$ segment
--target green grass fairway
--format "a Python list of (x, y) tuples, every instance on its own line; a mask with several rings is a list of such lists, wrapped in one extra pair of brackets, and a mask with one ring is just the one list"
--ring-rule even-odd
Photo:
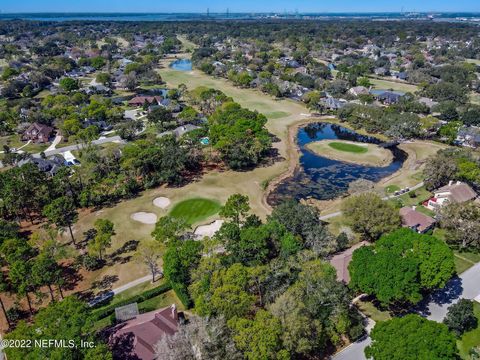
[(189, 224), (194, 224), (203, 220), (218, 213), (221, 207), (221, 205), (217, 202), (209, 199), (199, 198), (192, 198), (180, 202), (175, 205), (170, 212), (170, 216), (178, 218), (182, 218), (186, 220)]
[(336, 150), (354, 153), (364, 153), (368, 152), (368, 148), (366, 147), (359, 146), (354, 144), (350, 144), (341, 142), (332, 142), (327, 145)]

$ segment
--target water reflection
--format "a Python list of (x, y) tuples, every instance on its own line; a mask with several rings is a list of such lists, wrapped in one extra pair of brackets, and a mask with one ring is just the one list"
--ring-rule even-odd
[(321, 200), (328, 200), (340, 196), (348, 190), (349, 183), (360, 178), (376, 182), (396, 172), (407, 158), (407, 154), (394, 145), (387, 148), (393, 153), (393, 161), (386, 167), (375, 167), (348, 163), (330, 159), (320, 156), (306, 149), (305, 145), (311, 142), (330, 139), (336, 139), (377, 144), (382, 143), (377, 138), (361, 135), (351, 130), (338, 125), (327, 123), (313, 123), (299, 129), (297, 136), (297, 142), (301, 152), (300, 165), (292, 177), (288, 178), (279, 184), (275, 190), (269, 195), (268, 202), (273, 205), (279, 203), (288, 198), (294, 198), (298, 200), (304, 198), (313, 198)]

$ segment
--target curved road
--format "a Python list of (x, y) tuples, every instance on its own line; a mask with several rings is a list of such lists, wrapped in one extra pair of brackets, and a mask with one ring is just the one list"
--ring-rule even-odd
[[(327, 220), (341, 215), (341, 212), (339, 211), (340, 212), (336, 212), (329, 214), (324, 215), (319, 218), (321, 220)], [(422, 182), (418, 184), (412, 187), (411, 187), (409, 191), (413, 191), (418, 189), (424, 186), (424, 182)], [(405, 194), (401, 194), (399, 195), (392, 195), (382, 198), (382, 200), (387, 200), (396, 198)]]
[[(417, 313), (431, 320), (439, 322), (443, 321), (444, 317), (446, 316), (448, 307), (457, 302), (462, 298), (471, 300), (480, 294), (480, 263), (477, 263), (459, 276), (452, 278), (446, 286), (433, 294), (422, 304), (415, 309)], [(364, 354), (364, 350), (371, 342), (370, 336), (351, 345), (334, 355), (331, 359), (336, 360), (367, 360)]]

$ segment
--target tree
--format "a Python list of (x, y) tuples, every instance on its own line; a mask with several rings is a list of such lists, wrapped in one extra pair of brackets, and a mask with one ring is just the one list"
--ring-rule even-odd
[(155, 228), (150, 235), (156, 240), (163, 244), (167, 244), (178, 239), (183, 232), (189, 228), (188, 223), (182, 218), (178, 218), (170, 216), (163, 216), (155, 223)]
[(233, 332), (233, 338), (238, 349), (243, 351), (245, 358), (249, 360), (276, 359), (289, 359), (289, 353), (282, 349), (282, 343), (281, 339), (282, 331), (282, 327), (280, 321), (265, 310), (259, 310), (256, 314), (254, 320), (246, 319), (233, 319), (228, 323)]
[(214, 314), (223, 315), (228, 320), (234, 317), (241, 317), (246, 315), (254, 303), (255, 297), (249, 294), (239, 286), (227, 283), (217, 288), (216, 288), (211, 297), (211, 305)]
[(372, 246), (362, 247), (354, 251), (351, 262), (348, 267), (351, 279), (349, 286), (355, 290), (376, 296), (381, 303), (388, 305), (410, 303), (416, 303), (422, 299), (422, 290), (430, 291), (439, 288), (443, 288), (455, 272), (455, 267), (453, 253), (445, 243), (431, 236), (418, 234), (410, 229), (400, 229), (390, 234), (384, 236)]
[[(59, 302), (53, 303), (38, 312), (34, 319), (32, 324), (21, 321), (14, 330), (5, 336), (6, 339), (29, 339), (33, 341), (51, 340), (66, 341), (66, 346), (34, 347), (13, 347), (4, 349), (8, 357), (13, 360), (54, 359), (98, 359), (109, 360), (107, 349), (98, 342), (94, 337), (92, 329), (93, 323), (89, 309), (85, 303), (74, 297), (70, 296)], [(93, 341), (95, 345), (100, 345), (100, 349), (97, 350), (79, 346), (81, 341), (87, 342)], [(102, 356), (94, 356), (92, 353), (98, 354), (99, 350), (102, 350)]]
[(368, 240), (376, 240), (383, 234), (390, 232), (399, 227), (401, 223), (399, 213), (393, 206), (382, 200), (376, 193), (364, 193), (348, 198), (342, 205), (342, 211), (352, 229), (360, 233), (362, 237)]
[(226, 359), (233, 360), (240, 360), (243, 358), (240, 353), (236, 348), (231, 335), (231, 331), (227, 326), (223, 317), (216, 318), (212, 317), (208, 318), (201, 318), (197, 316), (189, 317), (189, 322), (181, 325), (175, 334), (163, 336), (155, 347), (157, 358), (164, 360), (175, 360), (180, 359), (189, 360), (193, 360), (197, 358), (217, 360), (222, 360)]
[(66, 78), (62, 78), (59, 83), (60, 86), (64, 91), (69, 93), (75, 90), (78, 90), (79, 88), (79, 84), (77, 80), (71, 78), (65, 77)]
[(473, 301), (465, 299), (460, 299), (457, 303), (452, 305), (448, 308), (448, 312), (443, 322), (448, 327), (450, 331), (454, 332), (458, 337), (464, 333), (477, 327), (478, 321), (475, 315), (474, 310)]
[(103, 260), (103, 254), (106, 248), (111, 247), (111, 239), (114, 234), (114, 224), (110, 220), (106, 219), (97, 219), (94, 224), (96, 234), (94, 238), (88, 245), (89, 251), (93, 254), (97, 255), (99, 260)]
[(53, 257), (51, 257), (49, 253), (43, 252), (38, 255), (33, 261), (33, 265), (31, 268), (32, 275), (34, 279), (35, 284), (40, 287), (43, 286), (47, 286), (49, 290), (52, 303), (56, 300), (53, 292), (52, 285), (56, 283), (61, 273), (61, 269)]
[(96, 82), (100, 83), (104, 85), (108, 85), (111, 83), (112, 79), (110, 74), (108, 73), (99, 73), (96, 77)]
[(275, 207), (268, 219), (270, 221), (276, 221), (284, 226), (287, 231), (302, 238), (305, 246), (312, 249), (317, 254), (323, 256), (334, 252), (338, 250), (335, 238), (328, 230), (326, 226), (319, 220), (320, 214), (316, 208), (302, 204), (294, 200), (289, 200)]
[(362, 86), (368, 88), (372, 86), (372, 84), (369, 78), (363, 77), (357, 79), (357, 84), (358, 86)]
[(239, 226), (249, 211), (250, 211), (249, 200), (248, 196), (239, 194), (232, 194), (227, 200), (227, 201), (220, 211), (219, 216), (229, 219), (235, 224)]
[(173, 288), (178, 290), (188, 297), (187, 287), (190, 283), (191, 278), (190, 275), (190, 271), (198, 265), (201, 257), (202, 243), (192, 240), (187, 240), (182, 242), (176, 241), (169, 244), (163, 256), (163, 265), (165, 277), (171, 283)]
[(426, 162), (424, 170), (425, 182), (426, 187), (429, 191), (440, 187), (447, 184), (451, 180), (455, 179), (458, 169), (456, 161), (452, 154), (443, 151), (439, 151), (436, 155), (428, 158)]
[(470, 249), (480, 250), (480, 206), (479, 206), (473, 202), (467, 202), (465, 203), (449, 203), (441, 209), (441, 227), (446, 230), (446, 241), (450, 244), (463, 250)]
[(317, 260), (311, 260), (300, 265), (301, 270), (296, 281), (282, 294), (278, 296), (273, 304), (269, 308), (273, 315), (281, 321), (283, 329), (282, 338), (284, 346), (292, 355), (296, 354), (300, 358), (318, 355), (326, 355), (328, 346), (338, 343), (339, 339), (347, 335), (349, 330), (358, 326), (358, 321), (354, 317), (355, 313), (350, 311), (350, 297), (348, 290), (344, 284), (337, 282), (335, 269), (328, 263)]
[(60, 229), (68, 227), (71, 237), (73, 243), (75, 244), (75, 240), (72, 229), (72, 225), (76, 222), (78, 218), (78, 214), (75, 208), (73, 201), (70, 197), (63, 196), (54, 200), (48, 205), (44, 207), (43, 214), (51, 223), (56, 225)]
[[(8, 289), (8, 284), (3, 273), (4, 272), (0, 272), (0, 294), (5, 294)], [(1, 308), (7, 323), (10, 328), (11, 324), (11, 323), (9, 318), (3, 301), (0, 295), (0, 306)]]
[(446, 325), (425, 319), (417, 315), (410, 314), (403, 317), (377, 323), (370, 334), (373, 343), (365, 349), (365, 355), (369, 358), (376, 360), (407, 360), (430, 359), (449, 359), (453, 360), (458, 358), (455, 337), (449, 331)]
[(135, 256), (139, 262), (143, 264), (148, 268), (152, 275), (152, 282), (155, 282), (155, 275), (161, 272), (160, 271), (158, 265), (159, 260), (161, 259), (161, 255), (159, 243), (155, 241), (145, 241), (140, 244)]

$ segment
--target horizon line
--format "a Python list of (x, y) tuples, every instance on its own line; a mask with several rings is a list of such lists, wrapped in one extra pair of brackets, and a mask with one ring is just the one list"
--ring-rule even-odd
[[(293, 11), (237, 11), (239, 12), (231, 11), (228, 14), (271, 14), (275, 13), (282, 14), (296, 14), (300, 15), (323, 14), (329, 13), (346, 14), (392, 14), (415, 13), (433, 13), (446, 14), (459, 13), (480, 14), (480, 10), (459, 10), (453, 11), (431, 10), (407, 11), (331, 11)], [(113, 12), (107, 11), (47, 11), (39, 12), (35, 11), (31, 12), (2, 12), (0, 9), (0, 15), (35, 14), (147, 14), (193, 14), (197, 15), (206, 14), (206, 11), (199, 12), (191, 11), (193, 12), (175, 11), (161, 12), (139, 11), (117, 11)], [(225, 14), (225, 11), (210, 11), (209, 14)]]

